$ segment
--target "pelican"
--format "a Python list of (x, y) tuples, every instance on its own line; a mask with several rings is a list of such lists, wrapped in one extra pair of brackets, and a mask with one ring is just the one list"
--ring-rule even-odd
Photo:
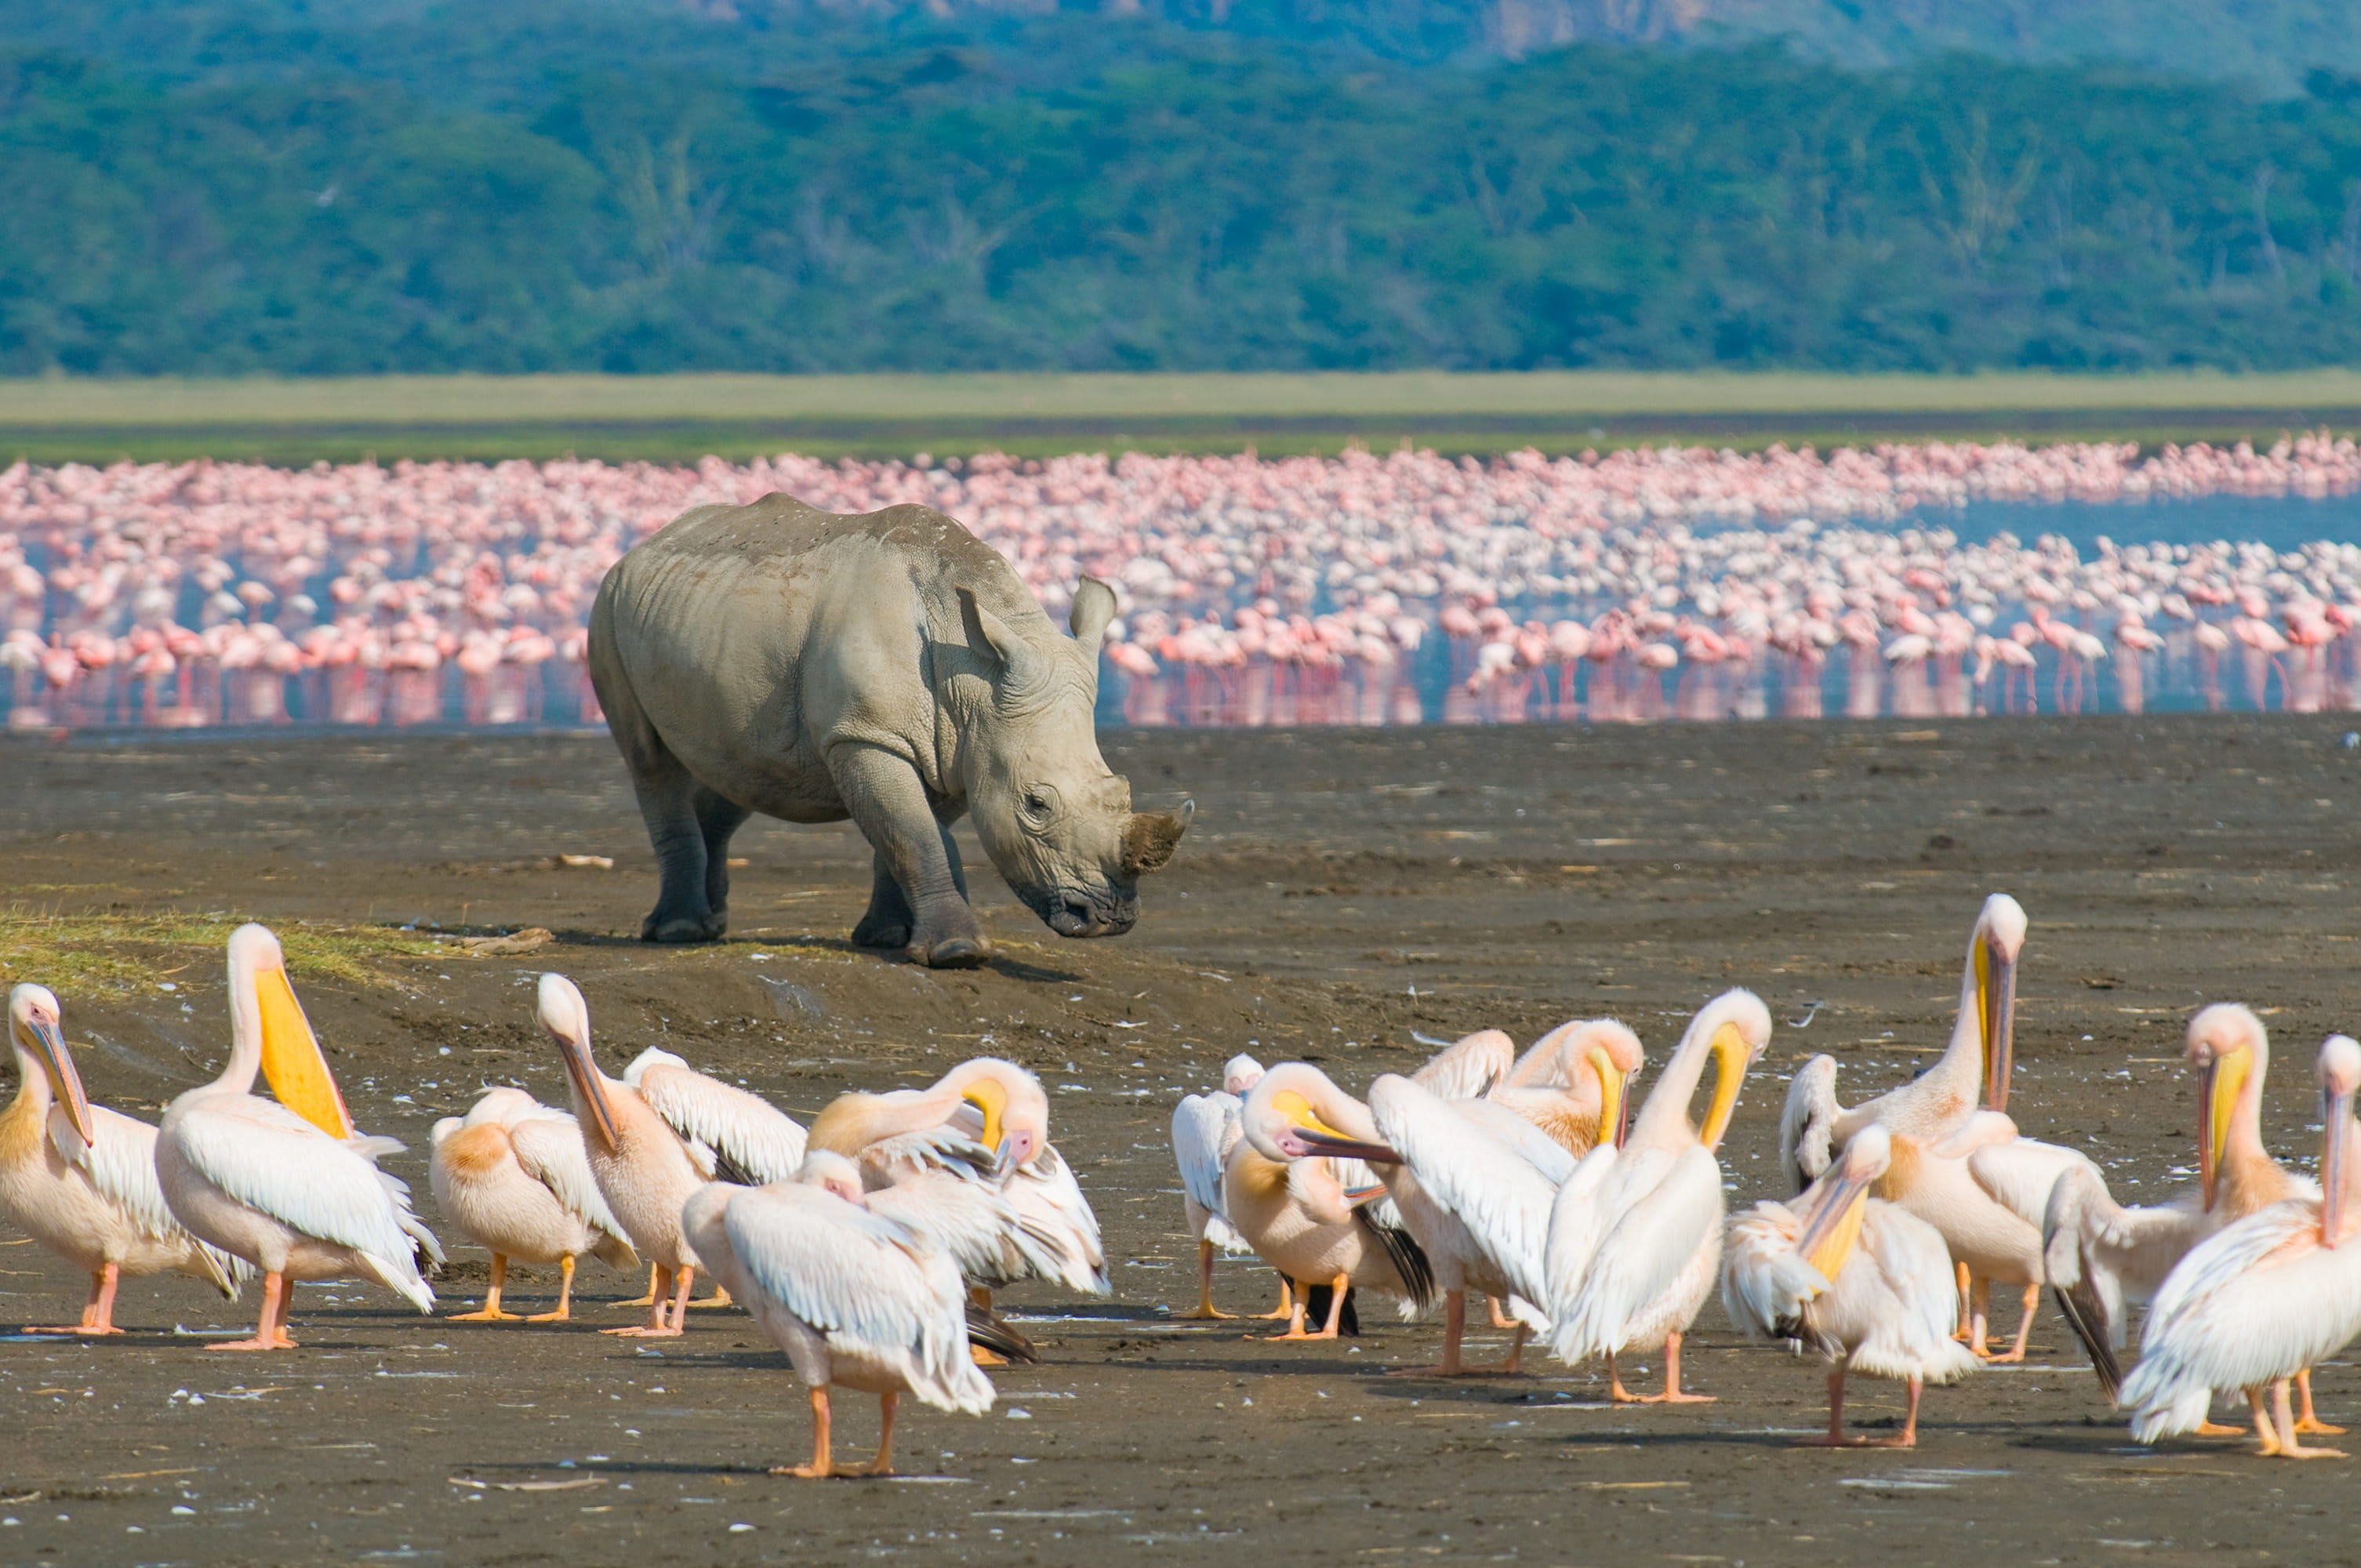
[(0, 1117), (0, 1215), (92, 1276), (91, 1292), (77, 1326), (27, 1328), (26, 1332), (108, 1335), (124, 1332), (112, 1324), (112, 1312), (120, 1277), (174, 1271), (206, 1280), (233, 1300), (249, 1271), (244, 1263), (199, 1240), (174, 1219), (159, 1185), (154, 1163), (155, 1127), (87, 1101), (61, 1028), (61, 1010), (56, 995), (41, 985), (22, 982), (9, 995), (9, 1026), (20, 1081), (17, 1094)]
[[(1422, 1308), (1433, 1297), (1432, 1264), (1408, 1232), (1381, 1223), (1361, 1201), (1369, 1193), (1349, 1194), (1328, 1158), (1316, 1157), (1301, 1135), (1311, 1133), (1374, 1146), (1378, 1134), (1364, 1110), (1314, 1066), (1285, 1062), (1268, 1070), (1246, 1097), (1241, 1113), (1242, 1135), (1224, 1168), (1224, 1205), (1232, 1223), (1264, 1260), (1294, 1283), (1288, 1330), (1278, 1340), (1335, 1339), (1351, 1287), (1378, 1288)], [(1307, 1296), (1312, 1286), (1331, 1287), (1327, 1316), (1321, 1330), (1306, 1331)]]
[[(262, 1270), (263, 1296), (256, 1336), (208, 1348), (254, 1352), (296, 1347), (285, 1331), (293, 1281), (361, 1277), (376, 1280), (429, 1314), (435, 1298), (416, 1266), (418, 1251), (441, 1263), (440, 1245), (412, 1212), (406, 1183), (375, 1168), (378, 1157), (403, 1150), (397, 1139), (358, 1135), (289, 980), (280, 942), (267, 928), (248, 923), (232, 934), (227, 948), (232, 1043), (227, 1063), (215, 1081), (181, 1094), (170, 1105), (158, 1131), (154, 1159), (159, 1184), (173, 1215), (194, 1235)], [(277, 1102), (250, 1093), (258, 1070), (268, 1080)]]
[[(453, 1321), (569, 1321), (570, 1295), (578, 1256), (588, 1252), (620, 1268), (636, 1268), (637, 1257), (598, 1187), (575, 1117), (537, 1102), (521, 1088), (491, 1088), (464, 1117), (443, 1118), (434, 1126), (430, 1181), (438, 1206), (460, 1231), (492, 1253), (490, 1281), (481, 1310), (454, 1315)], [(561, 1293), (555, 1310), (522, 1318), (500, 1307), (509, 1259), (561, 1266)]]
[[(877, 1211), (856, 1165), (840, 1155), (816, 1149), (795, 1181), (752, 1189), (713, 1183), (689, 1197), (681, 1220), (698, 1255), (787, 1355), (810, 1392), (816, 1445), (810, 1464), (771, 1472), (804, 1477), (889, 1474), (897, 1400), (904, 1390), (939, 1409), (980, 1415), (992, 1408), (994, 1388), (970, 1360), (960, 1270), (926, 1234)], [(830, 1391), (836, 1386), (880, 1395), (883, 1428), (874, 1461), (857, 1469), (832, 1464)]]
[(1481, 1099), (1507, 1078), (1517, 1061), (1513, 1039), (1501, 1030), (1485, 1029), (1469, 1034), (1435, 1052), (1411, 1077), (1417, 1083), (1445, 1100)]
[(1031, 1277), (1053, 1279), (1098, 1297), (1111, 1294), (1097, 1221), (1063, 1157), (1049, 1138), (1049, 1101), (1036, 1076), (1012, 1061), (980, 1057), (960, 1064), (928, 1089), (846, 1094), (824, 1109), (809, 1129), (809, 1146), (851, 1157), (873, 1191), (924, 1168), (946, 1170), (992, 1181), (1036, 1238), (1049, 1243), (1055, 1251), (1037, 1254), (1050, 1266)]
[[(699, 1168), (712, 1169), (715, 1179), (740, 1185), (761, 1185), (793, 1179), (804, 1158), (807, 1136), (804, 1127), (756, 1094), (695, 1069), (675, 1054), (651, 1046), (626, 1066), (622, 1078), (684, 1142)], [(726, 1289), (707, 1300), (688, 1302), (692, 1308), (730, 1306)], [(632, 1305), (652, 1305), (659, 1292), (653, 1268), (647, 1296)]]
[(2301, 1445), (2290, 1405), (2290, 1384), (2296, 1374), (2334, 1354), (2361, 1332), (2361, 1247), (2351, 1244), (2361, 1223), (2361, 1162), (2354, 1158), (2354, 1100), (2361, 1082), (2361, 1043), (2332, 1035), (2322, 1047), (2319, 1069), (2323, 1102), (2321, 1195), (2286, 1199), (2226, 1226), (2189, 1252), (2159, 1288), (2143, 1339), (2143, 1357), (2125, 1383), (2122, 1403), (2134, 1409), (2133, 1435), (2143, 1443), (2201, 1425), (2216, 1389), (2245, 1390), (2263, 1454), (2290, 1458), (2340, 1457), (2339, 1451)]
[[(2198, 1012), (2187, 1029), (2188, 1060), (2198, 1075), (2198, 1185), (2163, 1204), (2125, 1209), (2116, 1205), (2093, 1172), (2076, 1173), (2059, 1182), (2049, 1197), (2044, 1229), (2045, 1268), (2062, 1311), (2089, 1353), (2110, 1398), (2120, 1397), (2122, 1372), (2115, 1354), (2125, 1344), (2125, 1301), (2149, 1301), (2180, 1260), (2196, 1245), (2231, 1223), (2290, 1199), (2317, 1200), (2318, 1186), (2274, 1161), (2262, 1141), (2259, 1113), (2270, 1059), (2266, 1028), (2255, 1013), (2240, 1003), (2215, 1003)], [(2317, 1420), (2308, 1368), (2297, 1376), (2301, 1409), (2294, 1429), (2301, 1433), (2333, 1433), (2342, 1431)], [(2235, 1436), (2243, 1430), (2207, 1422), (2196, 1430), (2202, 1435)]]
[(1619, 1116), (1630, 1107), (1626, 1082), (1643, 1064), (1643, 1052), (1637, 1037), (1627, 1026), (1613, 1019), (1569, 1021), (1540, 1037), (1504, 1074), (1485, 1098), (1516, 1111), (1578, 1159), (1602, 1142), (1616, 1141), (1625, 1130), (1620, 1120), (1610, 1127), (1599, 1114), (1611, 1094)]
[[(1617, 1402), (1701, 1402), (1712, 1398), (1681, 1391), (1679, 1367), (1681, 1337), (1713, 1288), (1723, 1237), (1723, 1190), (1716, 1152), (1733, 1113), (1746, 1072), (1766, 1047), (1772, 1025), (1768, 1009), (1752, 992), (1733, 989), (1697, 1012), (1633, 1123), (1624, 1146), (1602, 1145), (1586, 1157), (1554, 1201), (1544, 1256), (1554, 1351), (1568, 1363), (1598, 1354), (1608, 1357), (1611, 1398)], [(1612, 1359), (1619, 1351), (1659, 1343), (1665, 1348), (1664, 1393), (1636, 1398), (1621, 1387)], [(1717, 1083), (1701, 1129), (1690, 1125), (1689, 1108), (1709, 1058), (1718, 1063)]]
[[(1798, 1198), (1785, 1203), (1764, 1201), (1731, 1221), (1722, 1270), (1721, 1295), (1730, 1318), (1752, 1340), (1788, 1340), (1807, 1345), (1828, 1360), (1829, 1431), (1806, 1445), (1914, 1447), (1924, 1384), (1953, 1382), (1981, 1364), (1950, 1332), (1956, 1304), (1950, 1260), (1938, 1234), (1905, 1211), (1869, 1195), (1892, 1158), (1888, 1133), (1873, 1124), (1850, 1141), (1830, 1168)], [(1844, 1387), (1850, 1372), (1904, 1380), (1908, 1387), (1908, 1412), (1901, 1433), (1883, 1441), (1847, 1436), (1842, 1420)]]
[(1783, 1116), (1782, 1157), (1790, 1180), (1798, 1187), (1824, 1172), (1836, 1151), (1868, 1124), (1883, 1124), (1893, 1136), (1894, 1161), (1881, 1181), (1879, 1194), (1931, 1223), (1941, 1233), (1961, 1280), (1963, 1329), (1979, 1355), (1986, 1353), (1989, 1289), (1993, 1281), (2024, 1286), (2024, 1313), (2013, 1348), (1991, 1360), (2021, 1362), (2037, 1309), (2042, 1271), (2040, 1225), (2050, 1186), (2080, 1156), (2070, 1150), (2021, 1138), (2004, 1152), (1992, 1147), (1981, 1171), (1931, 1151), (1975, 1114), (1980, 1087), (1992, 1111), (2006, 1112), (2012, 1062), (2015, 976), (2027, 926), (2015, 900), (1995, 893), (1985, 901), (1970, 938), (1961, 982), (1960, 1010), (1950, 1043), (1933, 1067), (1908, 1083), (1848, 1110), (1834, 1100), (1834, 1060), (1817, 1057), (1795, 1076)]
[[(676, 1337), (684, 1332), (686, 1309), (699, 1258), (683, 1230), (682, 1205), (714, 1174), (632, 1088), (606, 1077), (593, 1058), (587, 1005), (578, 989), (562, 974), (544, 973), (539, 985), (537, 1017), (561, 1050), (586, 1154), (598, 1190), (632, 1245), (653, 1263), (658, 1270), (647, 1323), (601, 1332), (634, 1337)], [(673, 1286), (669, 1305), (664, 1287)]]
[(1243, 1254), (1253, 1250), (1229, 1223), (1223, 1210), (1222, 1174), (1227, 1157), (1240, 1136), (1242, 1098), (1262, 1076), (1261, 1063), (1243, 1053), (1224, 1065), (1223, 1088), (1212, 1094), (1185, 1096), (1175, 1107), (1171, 1125), (1171, 1142), (1182, 1185), (1186, 1217), (1198, 1250), (1200, 1299), (1197, 1309), (1185, 1316), (1199, 1320), (1222, 1320), (1235, 1317), (1213, 1307), (1211, 1288), (1216, 1250)]

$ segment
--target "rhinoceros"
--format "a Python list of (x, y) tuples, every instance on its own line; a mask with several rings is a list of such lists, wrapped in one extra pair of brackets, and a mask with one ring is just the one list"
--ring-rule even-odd
[(694, 508), (627, 554), (604, 580), (588, 623), (590, 677), (629, 771), (661, 870), (660, 894), (640, 934), (658, 943), (715, 940), (727, 929), (728, 841), (752, 812), (802, 824), (853, 819), (875, 852), (872, 899), (851, 938), (936, 967), (974, 963), (991, 949), (972, 907), (950, 825), (970, 812), (984, 850), (1016, 894), (1061, 937), (1121, 935), (1137, 917), (1137, 878), (1167, 863), (1193, 814), (1134, 814), (1127, 782), (1106, 767), (1093, 732), (1100, 642), (1117, 605), (1106, 584), (1082, 578), (1063, 638), (1004, 559), (950, 516), (917, 504), (847, 517), (776, 493), (749, 505)]

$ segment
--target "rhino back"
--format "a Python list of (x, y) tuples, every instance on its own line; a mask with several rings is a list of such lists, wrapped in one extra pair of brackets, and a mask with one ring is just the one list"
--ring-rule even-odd
[(957, 749), (954, 705), (943, 699), (952, 677), (982, 672), (964, 643), (954, 589), (964, 586), (1010, 623), (1053, 639), (1058, 635), (1005, 563), (949, 516), (910, 504), (868, 514), (831, 515), (781, 494), (744, 506), (696, 508), (634, 549), (608, 576), (594, 624), (593, 663), (608, 679), (620, 674), (670, 751), (702, 782), (741, 805), (792, 820), (832, 820), (845, 814), (825, 766), (829, 745), (851, 740), (882, 746), (911, 760), (934, 787), (946, 787), (941, 762)]

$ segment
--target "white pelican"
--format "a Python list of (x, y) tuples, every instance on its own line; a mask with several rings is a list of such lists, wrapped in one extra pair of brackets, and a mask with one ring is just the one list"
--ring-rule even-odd
[(1509, 1035), (1497, 1029), (1483, 1029), (1468, 1035), (1436, 1051), (1411, 1078), (1437, 1096), (1448, 1100), (1474, 1099), (1485, 1096), (1507, 1077), (1516, 1063), (1514, 1042)]
[[(571, 1288), (579, 1255), (588, 1252), (618, 1268), (636, 1268), (637, 1257), (598, 1187), (577, 1124), (571, 1114), (538, 1103), (521, 1088), (487, 1090), (465, 1118), (445, 1117), (434, 1126), (430, 1181), (438, 1206), (460, 1231), (492, 1253), (490, 1281), (481, 1310), (454, 1315), (453, 1321), (569, 1321)], [(522, 1319), (500, 1307), (507, 1266), (511, 1257), (532, 1264), (557, 1263), (562, 1270), (560, 1299), (554, 1310)]]
[[(160, 1189), (174, 1216), (195, 1235), (263, 1271), (263, 1298), (256, 1336), (211, 1349), (262, 1351), (294, 1347), (286, 1324), (294, 1281), (359, 1277), (376, 1280), (430, 1313), (435, 1298), (416, 1266), (420, 1249), (439, 1264), (443, 1255), (432, 1234), (412, 1213), (406, 1184), (376, 1168), (375, 1160), (405, 1146), (395, 1139), (357, 1135), (290, 981), (280, 941), (263, 927), (249, 923), (234, 932), (227, 946), (232, 1043), (227, 1062), (215, 1081), (183, 1093), (170, 1105), (159, 1129), (154, 1158)], [(260, 1070), (279, 1100), (263, 1100), (249, 1092)]]
[(1894, 1158), (1878, 1193), (1934, 1225), (1943, 1235), (1961, 1282), (1963, 1331), (1979, 1354), (1986, 1354), (1989, 1288), (1994, 1280), (2024, 1287), (2024, 1313), (2013, 1349), (1990, 1359), (2021, 1362), (2038, 1305), (2042, 1269), (2040, 1223), (2056, 1176), (2082, 1157), (2059, 1146), (2021, 1139), (2004, 1150), (1989, 1148), (1982, 1171), (1932, 1151), (1975, 1113), (1980, 1091), (1992, 1111), (2006, 1112), (2012, 1063), (2015, 978), (2027, 925), (2015, 900), (1995, 893), (1985, 901), (1969, 940), (1957, 1020), (1950, 1042), (1936, 1063), (1911, 1082), (1848, 1109), (1835, 1102), (1833, 1059), (1817, 1057), (1795, 1075), (1783, 1116), (1782, 1157), (1790, 1179), (1799, 1187), (1826, 1170), (1834, 1152), (1868, 1124), (1883, 1124), (1894, 1138)]
[[(626, 1066), (621, 1080), (681, 1137), (697, 1166), (712, 1170), (715, 1179), (740, 1185), (762, 1185), (792, 1179), (803, 1162), (807, 1139), (805, 1127), (756, 1094), (693, 1069), (678, 1055), (651, 1046)], [(722, 1307), (731, 1304), (725, 1289), (708, 1300), (688, 1302), (692, 1308)], [(651, 1305), (660, 1292), (652, 1268), (648, 1295), (632, 1305)]]
[(1171, 1124), (1171, 1142), (1182, 1185), (1186, 1218), (1198, 1250), (1200, 1302), (1189, 1318), (1202, 1320), (1231, 1319), (1236, 1315), (1221, 1312), (1213, 1303), (1211, 1288), (1215, 1252), (1246, 1253), (1252, 1249), (1229, 1223), (1223, 1209), (1223, 1168), (1240, 1135), (1241, 1099), (1263, 1075), (1260, 1062), (1242, 1053), (1224, 1065), (1223, 1088), (1210, 1094), (1184, 1096), (1175, 1108)]
[[(1334, 1339), (1339, 1332), (1350, 1288), (1378, 1288), (1423, 1308), (1433, 1298), (1433, 1279), (1430, 1261), (1407, 1232), (1383, 1223), (1361, 1202), (1369, 1193), (1348, 1194), (1329, 1158), (1319, 1157), (1301, 1135), (1307, 1133), (1375, 1145), (1378, 1135), (1365, 1110), (1312, 1065), (1284, 1062), (1268, 1070), (1247, 1096), (1242, 1110), (1242, 1134), (1224, 1168), (1224, 1198), (1230, 1222), (1264, 1260), (1294, 1283), (1288, 1330), (1278, 1340)], [(1317, 1285), (1332, 1288), (1326, 1321), (1317, 1332), (1304, 1328), (1309, 1290)]]
[[(840, 1155), (815, 1150), (796, 1181), (752, 1189), (717, 1184), (701, 1188), (687, 1200), (682, 1219), (698, 1255), (787, 1355), (810, 1392), (815, 1434), (815, 1454), (808, 1464), (772, 1472), (810, 1478), (891, 1473), (891, 1445), (898, 1396), (905, 1390), (940, 1409), (979, 1415), (992, 1408), (994, 1389), (970, 1359), (960, 1270), (926, 1234), (876, 1211), (855, 1165)], [(829, 1395), (835, 1385), (881, 1396), (882, 1429), (876, 1458), (865, 1468), (840, 1468), (832, 1464)]]
[[(588, 1159), (600, 1194), (635, 1249), (655, 1264), (658, 1273), (647, 1323), (601, 1332), (634, 1337), (676, 1337), (684, 1332), (686, 1309), (699, 1258), (682, 1229), (682, 1204), (714, 1176), (667, 1124), (631, 1087), (606, 1077), (593, 1058), (587, 1004), (577, 988), (563, 975), (545, 972), (540, 980), (537, 1014), (541, 1025), (560, 1047)], [(664, 1286), (672, 1286), (668, 1306)]]
[[(1980, 1364), (1971, 1352), (1950, 1336), (1957, 1303), (1950, 1261), (1938, 1233), (1904, 1210), (1869, 1196), (1892, 1157), (1888, 1132), (1874, 1124), (1851, 1138), (1829, 1168), (1799, 1197), (1784, 1203), (1765, 1201), (1730, 1222), (1720, 1289), (1727, 1312), (1750, 1339), (1798, 1341), (1828, 1359), (1829, 1431), (1810, 1445), (1914, 1447), (1924, 1383), (1951, 1383)], [(1842, 1420), (1844, 1384), (1850, 1372), (1904, 1380), (1908, 1387), (1908, 1412), (1901, 1433), (1884, 1440), (1847, 1437)]]
[[(1665, 1389), (1637, 1402), (1699, 1402), (1711, 1398), (1681, 1391), (1678, 1355), (1683, 1333), (1714, 1288), (1723, 1236), (1724, 1194), (1716, 1151), (1732, 1116), (1746, 1072), (1766, 1047), (1772, 1025), (1768, 1009), (1752, 992), (1733, 989), (1697, 1012), (1634, 1121), (1624, 1146), (1594, 1148), (1554, 1201), (1544, 1258), (1554, 1351), (1569, 1364), (1597, 1354), (1608, 1357), (1612, 1399), (1634, 1403), (1615, 1375), (1613, 1356), (1628, 1348), (1664, 1345)], [(1701, 1129), (1691, 1125), (1688, 1110), (1709, 1058), (1718, 1064), (1717, 1082)]]
[[(2119, 1397), (2122, 1374), (2115, 1354), (2125, 1344), (2125, 1302), (2150, 1300), (2182, 1255), (2226, 1225), (2283, 1201), (2318, 1198), (2317, 1184), (2274, 1161), (2262, 1141), (2259, 1113), (2270, 1059), (2267, 1030), (2253, 1012), (2240, 1003), (2215, 1003), (2198, 1012), (2186, 1032), (2189, 1062), (2198, 1075), (2198, 1184), (2163, 1205), (2119, 1208), (2092, 1172), (2078, 1172), (2059, 1180), (2050, 1194), (2045, 1226), (2045, 1266), (2062, 1311), (2087, 1349), (2110, 1399)], [(2302, 1407), (2294, 1430), (2304, 1434), (2341, 1431), (2316, 1419), (2308, 1369), (2297, 1376)], [(2203, 1435), (2235, 1436), (2244, 1429), (2206, 1423), (2196, 1430)]]
[[(2213, 1390), (2245, 1390), (2264, 1454), (2292, 1458), (2337, 1456), (2339, 1451), (2301, 1446), (2290, 1409), (2290, 1383), (2296, 1374), (2334, 1354), (2361, 1332), (2361, 1246), (2351, 1245), (2361, 1223), (2361, 1160), (2354, 1157), (2354, 1099), (2361, 1081), (2361, 1046), (2345, 1036), (2331, 1036), (2319, 1057), (2323, 1110), (2321, 1196), (2286, 1200), (2234, 1223), (2197, 1245), (2175, 1267), (2158, 1292), (2143, 1337), (2143, 1356), (2125, 1383), (2122, 1403), (2134, 1409), (2133, 1433), (2142, 1443), (2195, 1428), (2205, 1419)], [(2267, 1386), (2272, 1399), (2268, 1416), (2263, 1400)]]
[(198, 1240), (173, 1218), (157, 1180), (154, 1156), (156, 1128), (87, 1101), (60, 1027), (61, 1011), (55, 994), (36, 983), (16, 985), (9, 997), (9, 1028), (20, 1080), (17, 1093), (0, 1118), (0, 1215), (92, 1276), (91, 1293), (77, 1326), (28, 1328), (23, 1332), (106, 1335), (123, 1332), (111, 1322), (119, 1277), (176, 1271), (206, 1280), (233, 1300), (249, 1271), (242, 1262)]
[[(1499, 1080), (1485, 1098), (1514, 1110), (1578, 1158), (1598, 1144), (1618, 1139), (1625, 1129), (1620, 1118), (1630, 1107), (1626, 1080), (1640, 1070), (1645, 1058), (1636, 1034), (1613, 1019), (1574, 1020), (1551, 1030), (1533, 1044)], [(1612, 1127), (1602, 1122), (1600, 1113), (1609, 1097), (1610, 1077), (1618, 1120)]]
[(809, 1129), (809, 1146), (852, 1158), (872, 1190), (924, 1168), (963, 1172), (994, 1183), (1034, 1236), (1054, 1246), (1054, 1266), (1033, 1277), (1058, 1280), (1077, 1290), (1101, 1296), (1111, 1294), (1098, 1224), (1069, 1167), (1049, 1137), (1049, 1100), (1035, 1075), (1011, 1061), (980, 1057), (960, 1064), (928, 1089), (843, 1095), (824, 1109)]

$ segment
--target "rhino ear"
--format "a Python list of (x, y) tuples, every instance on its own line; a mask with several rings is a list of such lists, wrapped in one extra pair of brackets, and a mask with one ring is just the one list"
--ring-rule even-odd
[(1106, 583), (1093, 577), (1084, 576), (1080, 580), (1073, 599), (1070, 619), (1070, 630), (1074, 639), (1086, 652), (1096, 655), (1104, 636), (1118, 608), (1115, 593)]
[(964, 632), (971, 650), (995, 672), (995, 684), (1006, 690), (1026, 690), (1039, 683), (1046, 674), (1043, 656), (994, 614), (983, 607), (970, 588), (959, 586), (954, 589), (960, 605)]

